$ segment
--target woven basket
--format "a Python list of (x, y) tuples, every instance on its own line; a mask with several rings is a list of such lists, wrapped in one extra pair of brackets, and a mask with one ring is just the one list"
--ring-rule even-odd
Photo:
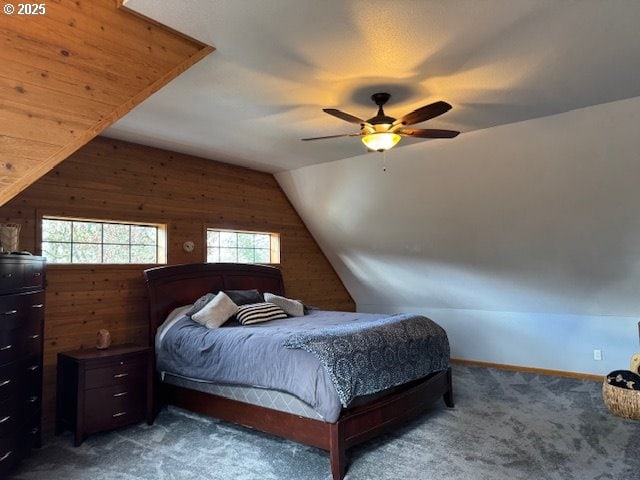
[(640, 390), (633, 390), (615, 386), (609, 384), (605, 378), (602, 389), (603, 397), (605, 403), (608, 409), (614, 414), (621, 417), (637, 420), (640, 420)]
[(0, 223), (0, 251), (7, 252), (18, 251), (19, 245), (19, 236), (21, 225), (12, 223)]

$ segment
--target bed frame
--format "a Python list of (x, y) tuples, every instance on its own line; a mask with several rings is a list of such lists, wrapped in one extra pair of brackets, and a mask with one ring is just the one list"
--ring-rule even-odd
[[(329, 452), (333, 480), (343, 480), (346, 468), (346, 449), (379, 435), (417, 416), (441, 396), (448, 407), (454, 407), (451, 368), (395, 389), (391, 393), (365, 404), (343, 410), (336, 423), (329, 423), (221, 397), (160, 382), (156, 377), (154, 392), (156, 414), (161, 405), (168, 404), (276, 435), (325, 450)], [(154, 345), (156, 330), (173, 308), (191, 303), (205, 293), (223, 290), (258, 289), (261, 293), (266, 291), (281, 295), (285, 294), (280, 270), (271, 266), (236, 264), (187, 264), (147, 269), (144, 274), (149, 296), (149, 344)]]

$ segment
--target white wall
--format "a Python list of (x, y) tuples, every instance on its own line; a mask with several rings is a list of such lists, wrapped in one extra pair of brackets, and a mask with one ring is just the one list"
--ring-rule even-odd
[[(474, 360), (602, 375), (614, 369), (627, 368), (631, 354), (639, 350), (637, 322), (640, 318), (640, 97), (553, 116), (459, 135), (456, 139), (428, 141), (391, 150), (386, 157), (375, 153), (277, 174), (279, 183), (335, 267), (361, 311), (424, 313), (448, 329), (454, 357)], [(603, 361), (593, 361), (593, 349), (603, 351)]]

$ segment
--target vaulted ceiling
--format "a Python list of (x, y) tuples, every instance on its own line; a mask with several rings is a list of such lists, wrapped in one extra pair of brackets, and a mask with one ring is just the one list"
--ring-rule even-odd
[(9, 200), (146, 98), (214, 49), (154, 22), (120, 8), (116, 0), (47, 1), (33, 16), (5, 10), (0, 16), (0, 206)]
[[(442, 1), (408, 0), (276, 0), (253, 2), (233, 0), (190, 0), (186, 1), (128, 0), (127, 7), (216, 47), (218, 51), (179, 77), (110, 128), (108, 135), (274, 172), (364, 154), (364, 147), (355, 137), (301, 143), (300, 138), (354, 132), (358, 128), (321, 112), (324, 107), (338, 108), (365, 119), (376, 112), (369, 96), (378, 91), (389, 91), (393, 96), (385, 112), (396, 117), (435, 100), (447, 100), (454, 109), (420, 126), (468, 132), (551, 115), (640, 95), (637, 66), (640, 62), (640, 3), (635, 0), (464, 0)], [(404, 139), (399, 148), (417, 142)]]

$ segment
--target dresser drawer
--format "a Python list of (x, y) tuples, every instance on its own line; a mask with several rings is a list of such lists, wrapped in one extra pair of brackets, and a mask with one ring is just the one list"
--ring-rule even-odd
[(45, 296), (43, 291), (3, 296), (0, 296), (0, 330), (12, 330), (31, 320), (38, 321), (43, 324), (44, 316), (44, 302)]
[(144, 383), (147, 371), (147, 354), (142, 355), (137, 355), (100, 368), (90, 368), (85, 371), (85, 388), (90, 389), (114, 385), (118, 385), (133, 380)]

